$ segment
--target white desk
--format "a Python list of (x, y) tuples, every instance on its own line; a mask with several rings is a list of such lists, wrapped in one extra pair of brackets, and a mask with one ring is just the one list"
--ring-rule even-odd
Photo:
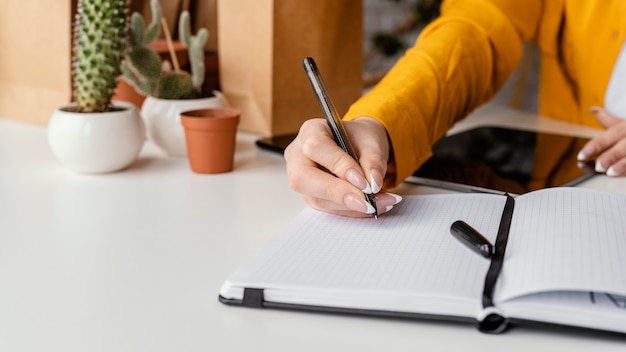
[[(609, 336), (515, 328), (503, 335), (493, 336), (480, 333), (473, 326), (423, 321), (397, 320), (273, 310), (259, 310), (225, 306), (217, 301), (219, 287), (236, 266), (254, 253), (306, 205), (300, 197), (288, 187), (282, 156), (257, 149), (254, 145), (255, 136), (239, 134), (234, 172), (220, 175), (199, 175), (191, 172), (185, 159), (166, 158), (151, 144), (147, 142), (138, 161), (125, 171), (106, 175), (82, 175), (71, 173), (58, 164), (48, 149), (45, 128), (0, 119), (0, 351), (92, 352), (101, 351), (317, 351), (321, 350), (398, 351), (526, 351), (556, 349), (563, 351), (624, 351), (626, 340)], [(507, 115), (511, 124), (561, 131), (562, 124), (488, 106), (462, 125), (467, 127), (479, 121), (499, 121)], [(586, 187), (626, 193), (626, 179), (599, 177), (586, 183)], [(429, 193), (435, 190), (402, 184), (397, 191), (403, 193)], [(597, 131), (572, 127), (574, 132), (589, 136)]]

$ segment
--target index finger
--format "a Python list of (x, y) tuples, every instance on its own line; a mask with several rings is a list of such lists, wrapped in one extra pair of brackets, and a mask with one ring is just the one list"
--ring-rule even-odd
[(358, 162), (341, 148), (337, 144), (332, 136), (328, 125), (323, 120), (315, 121), (310, 120), (304, 123), (301, 129), (303, 135), (298, 140), (298, 147), (305, 157), (339, 178), (346, 180), (363, 192), (367, 193), (371, 193), (369, 185), (365, 178)]

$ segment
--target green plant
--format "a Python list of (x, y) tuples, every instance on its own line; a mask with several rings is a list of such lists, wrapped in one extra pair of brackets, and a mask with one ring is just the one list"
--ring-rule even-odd
[(105, 112), (111, 110), (111, 99), (117, 84), (116, 78), (120, 75), (120, 65), (123, 59), (128, 25), (128, 0), (79, 0), (74, 27), (74, 50), (72, 71), (74, 87), (73, 91), (77, 106), (77, 112)]
[(160, 31), (161, 10), (158, 0), (151, 0), (152, 22), (146, 26), (143, 17), (138, 13), (133, 13), (131, 20), (131, 25), (126, 57), (122, 65), (122, 71), (125, 79), (133, 85), (141, 93), (163, 99), (186, 99), (195, 98), (202, 95), (202, 86), (205, 77), (204, 58), (204, 47), (208, 39), (208, 31), (202, 27), (195, 36), (191, 34), (190, 16), (187, 11), (181, 13), (179, 21), (179, 33), (181, 42), (187, 49), (191, 66), (190, 72), (171, 68), (169, 64), (162, 64), (160, 56), (154, 51), (149, 48), (149, 44), (156, 39)]

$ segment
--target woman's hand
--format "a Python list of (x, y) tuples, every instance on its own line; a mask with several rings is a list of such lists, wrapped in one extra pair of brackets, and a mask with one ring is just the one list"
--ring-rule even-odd
[(604, 173), (609, 176), (622, 176), (626, 175), (626, 120), (615, 117), (602, 108), (592, 106), (591, 110), (599, 122), (607, 129), (600, 134), (589, 141), (582, 149), (578, 155), (578, 159), (582, 161), (596, 158), (595, 168), (597, 172)]
[(385, 213), (401, 200), (401, 197), (390, 193), (379, 193), (386, 171), (390, 147), (386, 131), (382, 124), (376, 120), (368, 117), (361, 117), (352, 121), (344, 121), (348, 135), (359, 158), (358, 162), (344, 152), (335, 142), (325, 119), (310, 119), (303, 124), (296, 139), (287, 147), (284, 154), (287, 162), (287, 173), (291, 187), (302, 195), (308, 204), (315, 209), (337, 214), (355, 217), (371, 216), (374, 209), (366, 203), (363, 193), (376, 194), (374, 198), (379, 214)]

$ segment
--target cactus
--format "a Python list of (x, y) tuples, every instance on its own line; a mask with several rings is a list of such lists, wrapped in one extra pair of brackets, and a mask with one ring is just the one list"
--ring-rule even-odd
[(116, 80), (120, 73), (120, 65), (123, 59), (128, 25), (128, 0), (79, 0), (74, 28), (74, 51), (72, 72), (74, 85), (74, 95), (77, 105), (77, 112), (105, 112), (111, 110), (111, 99), (117, 84)]
[(204, 28), (199, 30), (196, 36), (191, 35), (190, 18), (189, 13), (186, 11), (181, 14), (179, 24), (179, 33), (182, 44), (188, 49), (189, 60), (191, 64), (192, 82), (193, 87), (200, 93), (202, 86), (205, 77), (204, 54), (204, 47), (208, 39), (209, 32)]
[(163, 99), (185, 99), (196, 98), (202, 94), (202, 85), (205, 77), (204, 58), (204, 47), (208, 38), (208, 31), (204, 28), (199, 30), (196, 36), (191, 35), (190, 24), (190, 17), (187, 11), (180, 14), (179, 31), (182, 44), (187, 48), (191, 67), (191, 73), (184, 71), (172, 71), (168, 64), (162, 64), (159, 55), (147, 46), (158, 36), (160, 22), (162, 14), (158, 0), (151, 0), (152, 21), (147, 27), (143, 18), (139, 13), (133, 13), (131, 20), (130, 32), (126, 56), (121, 68), (125, 79), (129, 82), (141, 93)]

